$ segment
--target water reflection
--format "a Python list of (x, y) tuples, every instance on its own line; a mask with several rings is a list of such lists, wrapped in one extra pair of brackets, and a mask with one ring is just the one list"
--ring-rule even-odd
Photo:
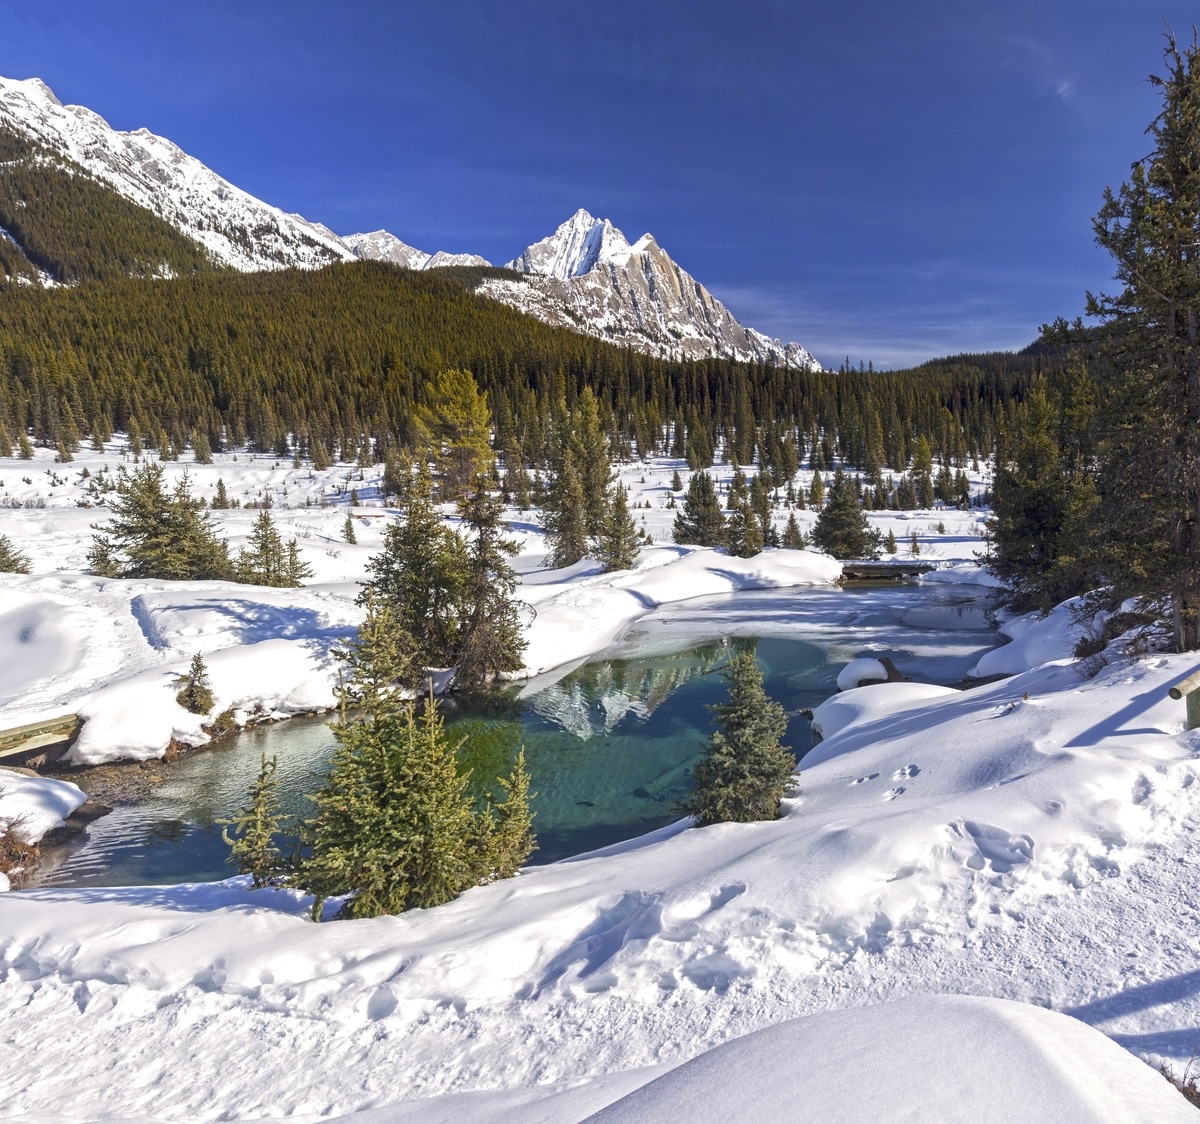
[[(797, 712), (833, 694), (838, 670), (853, 657), (888, 655), (908, 678), (932, 682), (956, 682), (996, 639), (983, 614), (983, 600), (964, 595), (962, 587), (894, 586), (854, 589), (760, 591), (692, 601), (645, 617), (606, 657), (493, 695), (455, 698), (446, 705), (447, 729), (466, 738), (462, 757), (478, 794), (507, 769), (522, 744), (532, 781), (539, 847), (532, 861), (546, 862), (642, 834), (673, 821), (672, 804), (689, 789), (690, 769), (711, 732), (710, 706), (727, 698), (722, 668), (739, 648), (755, 649), (767, 692), (792, 715), (784, 741), (801, 755), (809, 745), (808, 723)], [(264, 753), (278, 756), (281, 791), (289, 815), (310, 814), (304, 794), (316, 789), (334, 743), (326, 721), (298, 719), (248, 732), (230, 743), (162, 767), (163, 780), (149, 799), (96, 821), (80, 844), (49, 853), (44, 883), (113, 885), (217, 879), (228, 875), (218, 822), (239, 805)]]

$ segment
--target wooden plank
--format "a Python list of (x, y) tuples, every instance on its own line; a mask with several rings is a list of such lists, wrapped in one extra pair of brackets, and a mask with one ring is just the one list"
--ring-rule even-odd
[(66, 743), (72, 741), (76, 735), (82, 721), (73, 713), (0, 731), (0, 758), (47, 746)]

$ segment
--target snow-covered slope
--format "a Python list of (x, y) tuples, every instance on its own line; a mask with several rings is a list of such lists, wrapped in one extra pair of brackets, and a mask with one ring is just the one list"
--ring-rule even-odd
[(456, 254), (440, 251), (431, 254), (408, 245), (386, 230), (345, 235), (342, 240), (358, 257), (367, 260), (387, 261), (409, 269), (417, 270), (456, 266), (490, 266), (490, 262), (478, 255), (462, 253)]
[(0, 120), (71, 160), (129, 200), (149, 210), (207, 248), (219, 261), (241, 270), (279, 269), (292, 266), (315, 267), (354, 258), (353, 251), (326, 228), (273, 207), (237, 188), (171, 142), (144, 129), (128, 132), (113, 130), (102, 117), (84, 106), (63, 105), (40, 79), (17, 80), (0, 77)]
[(648, 233), (632, 244), (608, 220), (597, 219), (581, 208), (549, 237), (530, 246), (507, 267), (527, 275), (523, 281), (498, 278), (485, 279), (479, 291), (550, 323), (601, 337), (617, 344), (669, 358), (697, 358), (716, 355), (801, 368), (818, 368), (817, 360), (799, 344), (779, 342), (740, 324), (723, 304), (672, 259)]

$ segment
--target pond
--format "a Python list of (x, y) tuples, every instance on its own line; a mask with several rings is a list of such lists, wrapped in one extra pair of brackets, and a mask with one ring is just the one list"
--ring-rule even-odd
[[(550, 862), (643, 834), (676, 820), (671, 806), (690, 788), (690, 771), (712, 729), (709, 706), (728, 698), (722, 672), (732, 650), (751, 646), (763, 670), (765, 688), (791, 715), (785, 739), (799, 758), (811, 745), (807, 720), (795, 712), (815, 706), (836, 691), (836, 674), (851, 658), (888, 655), (910, 680), (955, 683), (999, 639), (984, 614), (987, 591), (965, 586), (907, 584), (747, 592), (675, 604), (641, 619), (614, 648), (581, 665), (514, 686), (480, 707), (452, 699), (445, 706), (448, 728), (469, 735), (470, 760), (477, 773), (503, 768), (518, 745), (524, 745), (533, 788), (538, 844), (532, 863)], [(278, 756), (281, 791), (289, 813), (308, 814), (304, 793), (314, 790), (334, 744), (326, 719), (316, 717), (265, 726), (156, 770), (158, 779), (145, 801), (119, 807), (66, 845), (46, 849), (38, 885), (131, 885), (214, 880), (229, 876), (218, 821), (240, 805), (264, 754)]]

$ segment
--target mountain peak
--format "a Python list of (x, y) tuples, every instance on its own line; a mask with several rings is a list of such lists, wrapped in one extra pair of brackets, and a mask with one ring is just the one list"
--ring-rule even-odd
[(585, 275), (602, 263), (624, 264), (633, 250), (625, 236), (606, 219), (597, 219), (582, 207), (559, 226), (553, 234), (528, 247), (521, 256), (506, 264), (509, 269), (565, 280)]

